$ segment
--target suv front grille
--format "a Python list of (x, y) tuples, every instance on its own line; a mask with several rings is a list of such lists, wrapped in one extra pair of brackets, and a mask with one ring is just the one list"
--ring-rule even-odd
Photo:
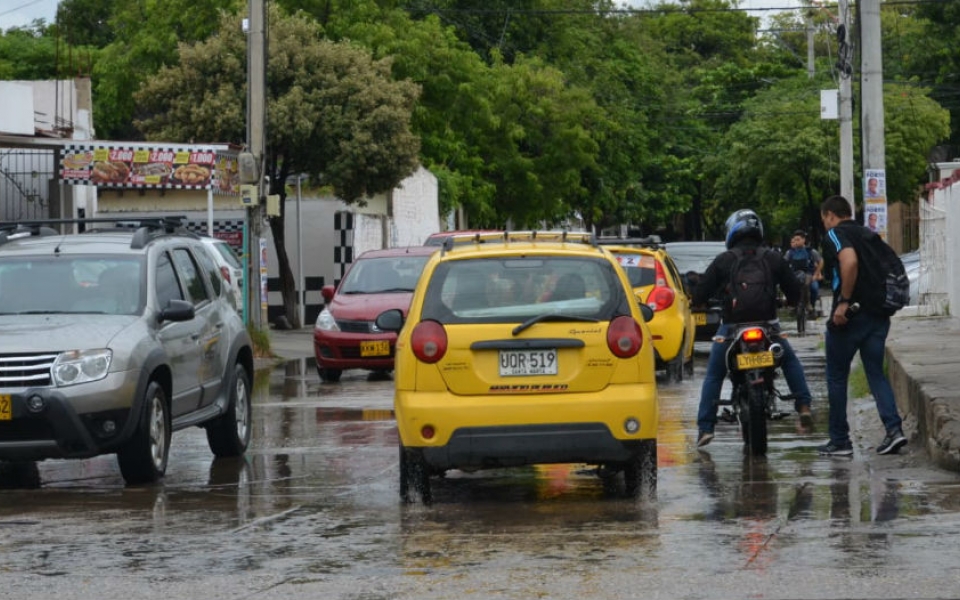
[(36, 354), (0, 354), (0, 388), (45, 387), (52, 385), (51, 378), (51, 368), (58, 355), (57, 353)]

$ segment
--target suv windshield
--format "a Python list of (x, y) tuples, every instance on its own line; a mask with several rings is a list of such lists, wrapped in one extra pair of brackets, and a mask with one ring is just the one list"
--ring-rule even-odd
[(516, 256), (448, 261), (438, 265), (427, 289), (422, 318), (447, 323), (517, 323), (541, 315), (553, 315), (579, 320), (583, 319), (605, 321), (624, 309), (621, 304), (626, 300), (619, 279), (609, 261), (590, 258), (530, 257)]
[(429, 255), (395, 257), (371, 258), (359, 260), (352, 267), (341, 284), (339, 294), (369, 294), (389, 292), (412, 292), (416, 286), (421, 273)]
[(79, 256), (67, 257), (45, 256), (25, 259), (7, 259), (0, 262), (0, 314), (32, 314), (87, 313), (123, 315), (133, 315), (142, 313), (144, 303), (141, 287), (141, 261), (137, 258), (122, 258), (98, 256)]

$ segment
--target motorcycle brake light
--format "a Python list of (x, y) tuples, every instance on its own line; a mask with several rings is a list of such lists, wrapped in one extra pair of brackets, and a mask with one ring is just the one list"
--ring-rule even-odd
[(762, 329), (758, 328), (751, 328), (744, 331), (741, 336), (744, 341), (749, 342), (756, 342), (764, 340), (764, 333)]

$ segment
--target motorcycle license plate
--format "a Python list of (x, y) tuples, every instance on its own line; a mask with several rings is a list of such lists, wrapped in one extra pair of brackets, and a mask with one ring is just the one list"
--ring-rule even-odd
[(771, 351), (762, 351), (764, 352), (748, 353), (737, 355), (737, 366), (739, 370), (768, 367), (773, 367), (775, 363), (773, 355)]

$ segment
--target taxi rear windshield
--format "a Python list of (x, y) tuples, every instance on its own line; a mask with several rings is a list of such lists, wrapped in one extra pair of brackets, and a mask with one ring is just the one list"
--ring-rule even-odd
[(538, 315), (555, 314), (606, 321), (619, 314), (629, 314), (629, 307), (614, 265), (605, 259), (557, 257), (498, 257), (492, 258), (453, 260), (441, 263), (434, 272), (426, 292), (422, 317), (446, 323), (521, 322)]

